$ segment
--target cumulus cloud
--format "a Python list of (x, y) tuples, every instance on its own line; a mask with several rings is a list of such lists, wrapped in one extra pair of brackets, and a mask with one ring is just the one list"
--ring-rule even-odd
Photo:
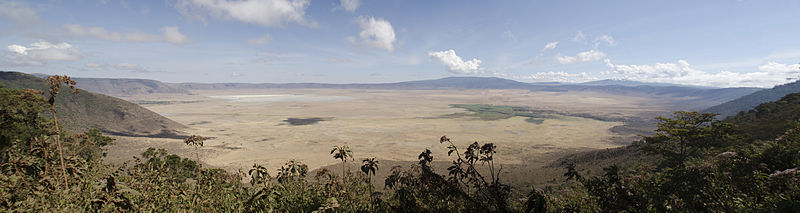
[(38, 41), (26, 46), (14, 44), (8, 46), (7, 51), (3, 59), (4, 64), (11, 66), (40, 66), (45, 64), (50, 61), (73, 61), (80, 60), (83, 56), (71, 45), (65, 42), (58, 43), (54, 44), (46, 41)]
[(576, 56), (564, 56), (560, 55), (556, 56), (556, 61), (557, 61), (562, 64), (571, 64), (580, 62), (584, 62), (595, 61), (605, 58), (606, 54), (600, 51), (594, 49), (587, 51), (578, 53)]
[(536, 81), (564, 82), (573, 83), (591, 81), (598, 79), (585, 72), (578, 73), (556, 72), (550, 72), (538, 72), (530, 75), (518, 77), (517, 78)]
[(624, 65), (614, 64), (606, 58), (605, 63), (609, 70), (603, 73), (610, 75), (615, 75), (622, 79), (646, 82), (668, 83), (718, 87), (771, 87), (775, 85), (788, 83), (797, 80), (800, 75), (800, 65), (796, 64), (783, 64), (775, 62), (769, 62), (758, 67), (759, 71), (749, 72), (738, 72), (722, 71), (715, 73), (711, 73), (693, 68), (686, 60), (680, 60), (675, 63), (660, 63), (640, 65)]
[(481, 60), (474, 58), (465, 62), (460, 56), (457, 56), (454, 50), (450, 49), (450, 50), (441, 51), (428, 53), (429, 56), (436, 59), (443, 64), (444, 64), (449, 72), (459, 74), (476, 74), (481, 73), (487, 69), (480, 67)]
[(266, 44), (270, 42), (273, 38), (268, 34), (264, 34), (266, 35), (260, 37), (248, 39), (247, 42), (247, 43), (252, 44)]
[(340, 6), (345, 10), (350, 12), (354, 12), (360, 5), (360, 0), (340, 0)]
[(178, 45), (188, 43), (192, 40), (181, 33), (177, 27), (170, 26), (161, 28), (162, 35), (148, 34), (139, 32), (127, 33), (113, 32), (101, 27), (87, 27), (75, 24), (65, 24), (63, 26), (70, 35), (81, 37), (92, 37), (103, 40), (111, 41), (142, 42), (165, 42)]
[(295, 23), (303, 25), (312, 26), (319, 25), (315, 22), (307, 20), (305, 12), (310, 4), (310, 0), (178, 0), (174, 6), (179, 12), (185, 16), (198, 19), (205, 22), (208, 17), (219, 19), (234, 20), (246, 23), (267, 27), (279, 27), (286, 23)]
[[(783, 64), (775, 62), (769, 62), (767, 63), (762, 65), (758, 67), (759, 70), (772, 73), (787, 74), (794, 74), (798, 73), (800, 65), (800, 64)], [(799, 76), (793, 76), (792, 77), (796, 78)]]
[(352, 44), (361, 44), (372, 47), (385, 49), (389, 51), (393, 51), (396, 40), (395, 32), (390, 22), (383, 19), (376, 19), (373, 17), (365, 17), (363, 16), (356, 19), (356, 22), (359, 24), (362, 31), (359, 34), (359, 39), (352, 37), (347, 38)]

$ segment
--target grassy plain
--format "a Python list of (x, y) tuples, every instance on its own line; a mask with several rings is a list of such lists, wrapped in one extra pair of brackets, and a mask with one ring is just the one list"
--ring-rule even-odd
[[(503, 164), (542, 165), (548, 159), (553, 159), (566, 153), (582, 150), (602, 149), (620, 146), (619, 139), (634, 137), (611, 132), (612, 127), (624, 125), (612, 119), (650, 118), (654, 115), (667, 111), (668, 100), (631, 97), (588, 92), (533, 92), (525, 90), (354, 90), (332, 89), (260, 89), (256, 90), (192, 90), (193, 95), (158, 94), (145, 96), (123, 97), (187, 126), (186, 133), (211, 137), (200, 150), (201, 161), (208, 165), (232, 170), (241, 169), (245, 170), (255, 163), (263, 164), (274, 171), (288, 160), (299, 159), (313, 169), (337, 163), (328, 153), (333, 145), (347, 145), (351, 147), (357, 160), (368, 157), (374, 157), (385, 162), (414, 161), (420, 152), (430, 147), (439, 162), (448, 162), (445, 146), (438, 143), (439, 137), (446, 135), (463, 146), (474, 141), (495, 143), (498, 148), (498, 161)], [(192, 151), (179, 140), (154, 138), (117, 137), (117, 143), (108, 151), (112, 161), (124, 161), (150, 147), (166, 148), (170, 151), (188, 156)], [(601, 120), (571, 116), (566, 114), (588, 114), (611, 119)], [(299, 120), (312, 121), (307, 125), (291, 125), (289, 121)], [(551, 114), (519, 112), (515, 109), (547, 111)], [(496, 115), (509, 110), (512, 116)], [(393, 165), (381, 165), (387, 171)]]

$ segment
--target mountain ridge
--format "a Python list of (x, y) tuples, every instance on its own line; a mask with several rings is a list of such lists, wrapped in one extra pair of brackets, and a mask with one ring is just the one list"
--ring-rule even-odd
[(117, 96), (138, 95), (156, 93), (177, 93), (188, 94), (190, 90), (257, 89), (374, 89), (397, 90), (428, 90), (451, 89), (516, 89), (533, 91), (556, 92), (566, 92), (570, 91), (607, 93), (632, 96), (652, 96), (673, 97), (684, 99), (680, 104), (687, 110), (700, 110), (750, 94), (761, 89), (744, 87), (738, 88), (715, 88), (657, 84), (625, 81), (628, 85), (620, 85), (610, 84), (606, 85), (580, 84), (565, 84), (548, 82), (536, 83), (521, 82), (509, 79), (494, 77), (482, 77), (461, 76), (427, 80), (408, 81), (388, 83), (355, 83), (343, 84), (321, 83), (181, 83), (166, 83), (155, 80), (143, 79), (76, 78), (80, 81), (79, 86), (84, 85), (92, 90), (104, 92), (108, 95)]
[(702, 112), (720, 114), (719, 116), (723, 118), (736, 115), (741, 112), (746, 112), (753, 109), (758, 105), (769, 102), (777, 101), (789, 94), (800, 92), (800, 81), (794, 82), (776, 86), (770, 89), (760, 90), (744, 96), (702, 110)]
[(165, 93), (189, 93), (186, 90), (174, 87), (168, 84), (156, 80), (144, 79), (133, 79), (123, 78), (119, 79), (101, 78), (72, 78), (76, 81), (79, 88), (107, 95), (125, 95), (142, 94)]

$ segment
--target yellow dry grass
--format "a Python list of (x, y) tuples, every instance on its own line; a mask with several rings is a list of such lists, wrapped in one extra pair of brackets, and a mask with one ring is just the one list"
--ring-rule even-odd
[[(657, 100), (581, 92), (532, 92), (524, 90), (357, 90), (323, 89), (259, 89), (255, 90), (208, 90), (192, 91), (196, 95), (159, 95), (127, 97), (131, 101), (147, 101), (159, 104), (142, 104), (146, 108), (191, 127), (185, 132), (215, 138), (207, 141), (201, 152), (201, 161), (210, 166), (231, 169), (246, 169), (254, 163), (264, 164), (269, 168), (276, 169), (290, 159), (299, 159), (312, 169), (336, 163), (328, 153), (333, 145), (349, 145), (357, 158), (375, 157), (380, 160), (403, 161), (415, 160), (419, 153), (427, 148), (442, 156), (436, 160), (445, 160), (446, 147), (438, 143), (438, 138), (444, 134), (463, 145), (474, 141), (495, 143), (498, 147), (499, 162), (506, 164), (524, 163), (544, 153), (607, 148), (619, 146), (610, 140), (615, 135), (608, 130), (623, 123), (555, 115), (556, 119), (547, 119), (541, 124), (528, 123), (521, 117), (492, 121), (480, 120), (472, 117), (438, 118), (439, 116), (467, 111), (453, 107), (449, 104), (487, 104), (520, 106), (574, 113), (589, 113), (610, 117), (635, 116), (663, 110)], [(119, 161), (142, 152), (148, 147), (166, 148), (173, 152), (185, 155), (193, 152), (179, 140), (168, 139), (118, 137), (117, 143), (109, 151), (112, 158)], [(306, 118), (311, 117), (330, 118), (312, 125), (292, 126), (282, 121), (288, 118)]]

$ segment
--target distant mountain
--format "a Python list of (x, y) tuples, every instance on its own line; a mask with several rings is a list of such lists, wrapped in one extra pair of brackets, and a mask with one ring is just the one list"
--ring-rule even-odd
[[(96, 128), (107, 133), (119, 135), (155, 137), (179, 137), (179, 130), (185, 126), (135, 104), (116, 98), (83, 90), (79, 93), (74, 95), (67, 92), (60, 94), (56, 100), (57, 113), (60, 122), (66, 130), (74, 132), (82, 132), (92, 128)], [(0, 84), (7, 88), (28, 88), (46, 91), (49, 86), (42, 78), (27, 74), (16, 72), (6, 72), (0, 71)]]
[(190, 93), (186, 90), (178, 88), (159, 81), (144, 79), (117, 79), (95, 78), (72, 78), (76, 81), (79, 88), (94, 92), (112, 96), (118, 96), (135, 95), (159, 93), (180, 93), (185, 94)]
[(584, 91), (606, 93), (629, 96), (672, 97), (682, 100), (677, 103), (680, 109), (691, 110), (697, 110), (702, 109), (732, 100), (759, 90), (759, 88), (712, 88), (662, 84), (645, 83), (630, 81), (605, 80), (580, 84), (562, 84), (549, 82), (543, 83), (528, 83), (493, 77), (448, 77), (439, 79), (388, 83), (352, 84), (304, 83), (163, 83), (155, 80), (133, 79), (116, 79), (78, 78), (79, 87), (89, 90), (119, 97), (137, 94), (164, 93), (186, 93), (190, 90), (248, 89), (257, 89), (280, 88), (288, 89), (311, 88), (338, 89), (376, 89), (399, 90), (426, 90), (449, 89), (515, 89), (535, 91), (565, 92), (570, 91)]
[(712, 113), (718, 113), (722, 118), (734, 115), (742, 111), (747, 111), (752, 109), (760, 104), (775, 101), (780, 99), (788, 94), (800, 92), (800, 81), (795, 82), (777, 86), (771, 89), (767, 89), (759, 91), (753, 93), (703, 110), (703, 112)]
[(441, 79), (413, 81), (390, 83), (354, 84), (338, 84), (316, 83), (260, 83), (256, 84), (246, 83), (179, 83), (171, 85), (177, 88), (191, 90), (226, 89), (250, 89), (273, 88), (320, 88), (343, 89), (405, 89), (409, 90), (418, 89), (523, 89), (531, 85), (530, 84), (501, 78), (491, 77), (450, 77)]
[(189, 90), (228, 89), (284, 88), (321, 88), (344, 89), (390, 89), (405, 90), (434, 89), (521, 89), (533, 91), (550, 91), (555, 92), (578, 91), (588, 91), (633, 96), (665, 96), (683, 99), (678, 105), (683, 106), (682, 109), (689, 110), (698, 110), (729, 101), (762, 89), (758, 88), (714, 88), (661, 84), (656, 84), (627, 81), (619, 81), (609, 80), (592, 83), (578, 84), (529, 83), (493, 77), (449, 77), (440, 79), (390, 83), (356, 84), (294, 83), (279, 84), (269, 83), (256, 84), (240, 83), (185, 83), (169, 84), (177, 88)]
[(615, 85), (622, 86), (663, 86), (684, 87), (707, 88), (713, 88), (711, 87), (707, 87), (687, 85), (676, 84), (664, 83), (659, 83), (641, 82), (637, 81), (623, 80), (606, 79), (604, 80), (592, 81), (588, 82), (580, 83), (580, 85), (584, 85), (605, 86)]

